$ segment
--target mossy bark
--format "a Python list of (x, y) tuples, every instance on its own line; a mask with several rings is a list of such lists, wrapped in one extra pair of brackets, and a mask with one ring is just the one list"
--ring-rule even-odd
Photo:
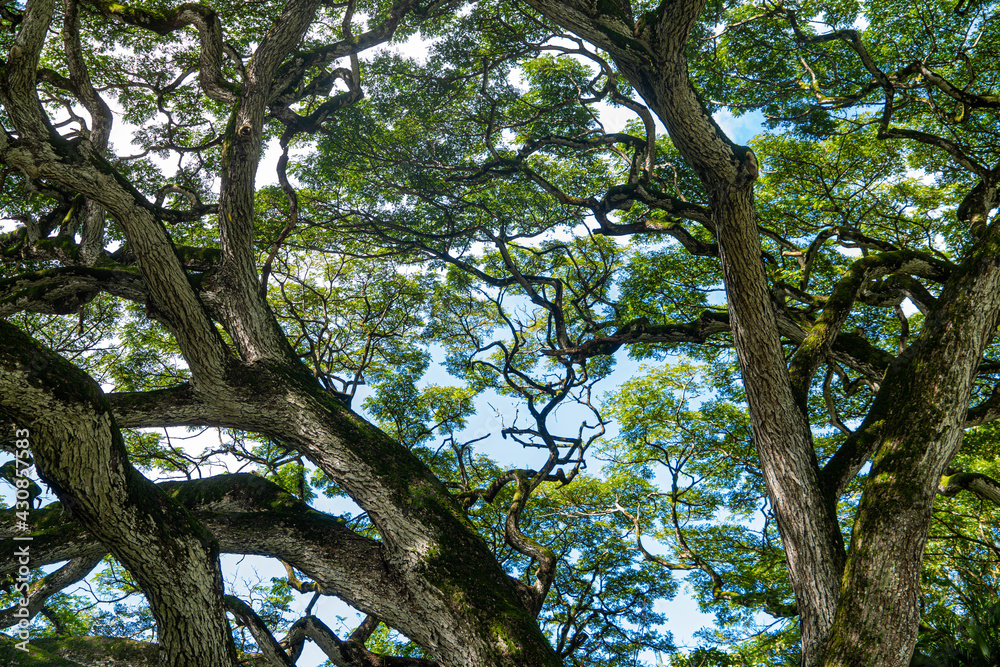
[(922, 336), (889, 370), (863, 428), (868, 431), (865, 448), (872, 452), (872, 469), (857, 513), (844, 579), (842, 596), (823, 665), (833, 666), (869, 664), (903, 667), (909, 664), (919, 622), (920, 565), (930, 525), (933, 499), (943, 473), (961, 444), (965, 420), (979, 362), (1000, 321), (1000, 225), (994, 224), (945, 285), (938, 307), (930, 314)]
[[(446, 665), (557, 665), (558, 660), (521, 598), (517, 583), (508, 577), (442, 484), (406, 449), (346, 410), (318, 385), (293, 352), (261, 293), (254, 258), (255, 179), (268, 107), (306, 76), (308, 67), (298, 48), (320, 5), (316, 0), (289, 0), (254, 51), (238, 85), (227, 82), (221, 70), (222, 30), (215, 12), (190, 3), (160, 13), (101, 1), (95, 7), (115, 20), (163, 35), (193, 25), (200, 41), (199, 82), (207, 96), (231, 107), (231, 121), (225, 134), (219, 210), (220, 252), (213, 273), (194, 289), (158, 212), (87, 138), (71, 143), (56, 135), (36, 96), (36, 69), (54, 14), (53, 0), (29, 1), (13, 48), (0, 77), (0, 98), (19, 142), (0, 132), (0, 148), (5, 164), (33, 179), (45, 179), (100, 205), (123, 230), (141, 278), (149, 313), (171, 330), (191, 371), (191, 385), (132, 399), (130, 410), (156, 405), (158, 424), (200, 423), (258, 431), (296, 448), (326, 472), (366, 510), (383, 536), (378, 565), (384, 569), (382, 586), (361, 575), (351, 591), (359, 606), (389, 619)], [(221, 606), (216, 543), (194, 516), (131, 469), (108, 403), (97, 384), (54, 356), (36, 349), (7, 324), (12, 334), (4, 346), (3, 407), (36, 437), (36, 463), (80, 523), (130, 568), (150, 598), (169, 664), (228, 665), (234, 660)], [(345, 55), (362, 41), (373, 44), (388, 38), (412, 2), (395, 5), (382, 25), (328, 53)], [(32, 359), (60, 372), (31, 371)], [(217, 321), (230, 335), (232, 350), (218, 332)], [(73, 79), (82, 82), (86, 74), (78, 70)]]
[[(802, 344), (789, 376), (774, 316), (774, 308), (763, 267), (752, 199), (756, 160), (746, 148), (733, 145), (700, 103), (688, 75), (685, 48), (689, 33), (705, 4), (699, 0), (666, 1), (633, 25), (618, 2), (528, 0), (529, 4), (560, 25), (608, 51), (620, 71), (663, 121), (676, 148), (701, 179), (713, 214), (737, 352), (762, 469), (777, 516), (801, 619), (803, 665), (906, 665), (916, 635), (920, 561), (929, 523), (932, 500), (940, 475), (959, 445), (975, 370), (988, 340), (997, 329), (998, 302), (996, 224), (959, 268), (916, 254), (892, 253), (859, 262), (834, 293), (816, 327), (795, 342)], [(880, 381), (881, 389), (861, 435), (851, 440), (822, 473), (818, 468), (805, 411), (805, 394), (820, 361), (835, 351), (835, 343), (863, 348), (863, 342), (840, 335), (840, 329), (861, 289), (876, 274), (889, 269), (948, 282), (919, 342), (880, 377), (889, 360), (885, 355), (862, 354), (878, 362), (864, 372)], [(855, 525), (850, 553), (845, 557), (834, 507), (845, 484), (873, 454), (873, 470)]]
[(132, 572), (149, 601), (160, 639), (163, 663), (183, 667), (234, 667), (236, 654), (221, 601), (222, 581), (217, 542), (187, 511), (141, 475), (130, 465), (122, 438), (101, 388), (81, 371), (49, 351), (37, 347), (29, 337), (7, 322), (0, 321), (0, 393), (0, 410), (12, 417), (27, 436), (36, 468), (73, 516)]

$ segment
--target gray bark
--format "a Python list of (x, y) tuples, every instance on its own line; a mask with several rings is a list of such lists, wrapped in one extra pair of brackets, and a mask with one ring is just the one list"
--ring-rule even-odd
[[(625, 77), (661, 119), (678, 150), (698, 174), (707, 193), (717, 235), (734, 338), (748, 400), (754, 436), (770, 498), (775, 508), (800, 614), (804, 653), (810, 661), (824, 646), (836, 611), (844, 554), (834, 507), (823, 494), (808, 421), (793, 395), (771, 297), (761, 260), (761, 248), (753, 203), (753, 184), (757, 175), (756, 160), (747, 149), (732, 144), (700, 103), (688, 77), (684, 48), (688, 35), (705, 4), (697, 0), (662, 4), (639, 31), (630, 17), (629, 3), (554, 3), (543, 0), (528, 0), (530, 4), (557, 23), (607, 50)], [(617, 15), (607, 7), (618, 6)]]
[[(382, 535), (381, 564), (392, 574), (391, 591), (357, 584), (352, 594), (362, 609), (385, 596), (400, 599), (409, 614), (395, 614), (410, 636), (446, 665), (554, 665), (558, 661), (515, 586), (443, 486), (413, 454), (349, 411), (320, 387), (292, 351), (260, 293), (253, 248), (254, 184), (266, 108), (280, 97), (284, 102), (308, 68), (386, 39), (413, 2), (401, 2), (370, 32), (302, 54), (295, 51), (319, 4), (313, 0), (292, 0), (256, 50), (238, 88), (221, 76), (221, 33), (217, 15), (194, 4), (156, 13), (111, 3), (94, 3), (105, 15), (164, 35), (188, 25), (197, 27), (201, 44), (200, 83), (210, 98), (232, 105), (231, 121), (224, 137), (222, 189), (219, 210), (222, 251), (218, 267), (196, 292), (155, 207), (130, 186), (102, 156), (102, 147), (86, 137), (71, 144), (55, 134), (44, 115), (35, 88), (38, 60), (54, 13), (52, 0), (30, 0), (0, 81), (0, 98), (13, 126), (13, 134), (0, 133), (0, 151), (5, 165), (82, 195), (107, 212), (124, 231), (137, 266), (149, 313), (171, 330), (193, 375), (189, 387), (131, 399), (131, 407), (179, 395), (201, 415), (199, 423), (257, 431), (289, 445), (314, 462), (364, 508)], [(80, 523), (132, 571), (151, 600), (168, 664), (231, 665), (233, 654), (223, 611), (215, 540), (194, 517), (131, 469), (106, 398), (93, 382), (4, 325), (11, 333), (5, 349), (2, 407), (37, 438), (36, 465)], [(30, 368), (36, 358), (63, 374), (34, 377)], [(161, 425), (192, 416), (160, 405)], [(236, 344), (230, 350), (216, 329), (215, 316)], [(76, 292), (65, 298), (89, 299), (87, 286), (78, 283)], [(86, 76), (74, 65), (78, 85)]]
[(236, 657), (222, 603), (222, 581), (216, 541), (185, 510), (137, 472), (130, 464), (114, 418), (99, 386), (78, 369), (51, 352), (40, 349), (24, 334), (7, 322), (0, 322), (0, 393), (0, 409), (30, 431), (31, 450), (38, 471), (77, 520), (131, 571), (149, 600), (161, 640), (161, 664), (178, 666), (233, 667)]

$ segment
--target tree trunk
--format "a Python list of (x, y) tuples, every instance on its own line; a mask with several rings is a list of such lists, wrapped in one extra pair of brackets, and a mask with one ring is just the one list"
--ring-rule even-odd
[(770, 500), (774, 506), (791, 581), (799, 611), (804, 664), (812, 664), (810, 656), (819, 655), (825, 646), (837, 607), (844, 564), (844, 550), (836, 514), (822, 492), (809, 422), (792, 393), (763, 266), (753, 203), (752, 181), (741, 186), (734, 185), (729, 196), (716, 206), (720, 251), (735, 343), (750, 412), (753, 435)]
[(222, 601), (223, 586), (217, 542), (186, 510), (141, 475), (130, 465), (124, 444), (102, 391), (92, 379), (54, 353), (38, 348), (22, 331), (0, 320), (0, 409), (16, 420), (18, 437), (27, 440), (39, 474), (55, 491), (64, 506), (133, 574), (149, 601), (157, 626), (161, 650), (160, 665), (175, 667), (235, 667), (237, 659)]
[(823, 664), (828, 666), (881, 665), (888, 667), (907, 667), (918, 632), (921, 565), (938, 481), (960, 446), (977, 367), (1000, 321), (1000, 228), (996, 222), (946, 284), (937, 309), (929, 317), (921, 338), (891, 366), (862, 428), (866, 431), (867, 448), (873, 450), (872, 467), (860, 504), (848, 554), (843, 591)]
[[(735, 342), (761, 466), (777, 516), (802, 626), (802, 665), (907, 665), (917, 633), (920, 565), (937, 481), (959, 445), (976, 366), (997, 325), (996, 241), (982, 241), (964, 270), (954, 277), (940, 300), (942, 309), (930, 317), (921, 341), (897, 361), (886, 377), (861, 434), (829, 471), (819, 473), (803, 402), (817, 361), (830, 349), (839, 327), (817, 331), (803, 343), (793, 386), (781, 347), (761, 255), (752, 197), (757, 160), (745, 149), (732, 145), (700, 104), (688, 77), (684, 49), (690, 29), (704, 5), (697, 0), (664, 3), (635, 23), (630, 3), (527, 1), (550, 19), (609, 52), (622, 73), (664, 123), (677, 149), (703, 181), (715, 222)], [(858, 515), (846, 564), (835, 509), (843, 485), (873, 453), (873, 468)]]
[[(202, 44), (198, 76), (205, 94), (233, 109), (225, 137), (219, 215), (221, 258), (217, 271), (206, 279), (202, 295), (195, 291), (156, 210), (102, 157), (101, 146), (84, 139), (71, 144), (55, 134), (37, 97), (36, 72), (53, 16), (53, 0), (29, 0), (0, 79), (0, 97), (15, 134), (0, 131), (0, 149), (6, 166), (81, 194), (108, 212), (124, 231), (148, 294), (148, 312), (172, 332), (190, 369), (193, 381), (179, 392), (188, 402), (188, 411), (159, 407), (158, 427), (182, 422), (196, 412), (199, 423), (260, 432), (290, 445), (311, 459), (366, 510), (381, 533), (389, 589), (358, 591), (356, 603), (405, 632), (447, 666), (495, 665), (553, 667), (559, 662), (524, 601), (518, 585), (505, 572), (439, 480), (407, 449), (348, 411), (322, 389), (293, 352), (262, 296), (254, 262), (254, 178), (259, 160), (263, 122), (278, 87), (296, 85), (287, 72), (305, 65), (297, 49), (320, 4), (315, 0), (290, 0), (253, 53), (239, 86), (227, 83), (221, 71), (222, 35), (217, 16), (208, 9), (190, 4), (162, 13), (98, 2), (98, 10), (162, 35), (194, 24)], [(105, 397), (95, 383), (57, 356), (41, 351), (10, 325), (3, 324), (3, 407), (32, 433), (38, 467), (78, 518), (136, 577), (150, 599), (167, 663), (174, 665), (232, 665), (235, 659), (223, 608), (217, 545), (199, 523), (132, 469)], [(381, 28), (363, 37), (370, 42), (386, 39), (412, 2), (401, 0)], [(71, 71), (78, 87), (90, 86), (79, 58)], [(33, 373), (30, 364), (40, 357), (60, 373)], [(276, 84), (275, 72), (295, 51), (298, 59)], [(213, 315), (233, 337), (235, 352), (221, 339)], [(153, 393), (148, 401), (177, 398), (174, 392)], [(343, 56), (360, 43), (345, 35)], [(213, 297), (211, 316), (200, 296)], [(75, 17), (69, 17), (66, 31), (76, 31)], [(72, 33), (65, 43), (79, 44)]]
[(585, 2), (555, 3), (542, 0), (528, 2), (556, 22), (597, 44), (610, 54), (621, 72), (663, 122), (675, 146), (701, 179), (709, 200), (717, 234), (734, 339), (749, 404), (753, 433), (770, 499), (775, 508), (792, 584), (796, 594), (801, 619), (804, 664), (812, 664), (825, 645), (837, 605), (845, 554), (833, 504), (823, 494), (808, 420), (794, 397), (763, 266), (752, 189), (757, 175), (756, 159), (749, 150), (732, 144), (701, 104), (689, 80), (684, 48), (689, 34), (705, 3), (700, 0), (661, 4), (654, 16), (646, 15), (644, 29), (638, 30), (632, 21), (630, 3), (617, 3), (617, 13), (605, 7), (596, 11)]

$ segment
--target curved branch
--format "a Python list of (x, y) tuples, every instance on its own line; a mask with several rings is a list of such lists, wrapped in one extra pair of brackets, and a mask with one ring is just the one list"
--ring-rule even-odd
[(555, 553), (550, 549), (539, 544), (522, 532), (519, 525), (520, 517), (530, 495), (531, 471), (517, 470), (511, 472), (516, 483), (516, 489), (505, 519), (504, 533), (506, 541), (521, 554), (528, 556), (538, 563), (535, 581), (531, 587), (535, 603), (531, 611), (536, 615), (540, 612), (545, 598), (554, 579), (557, 561)]
[[(53, 146), (65, 147), (61, 139), (46, 140), (38, 142), (21, 142), (15, 146), (9, 145), (6, 133), (0, 133), (0, 147), (6, 163), (19, 169), (33, 178), (47, 178), (76, 191), (107, 209), (123, 227), (157, 313), (175, 336), (196, 380), (211, 384), (220, 380), (229, 357), (228, 349), (189, 282), (168, 234), (143, 196), (109, 164), (89, 140), (83, 139), (72, 146), (72, 159), (60, 160), (53, 151)], [(22, 106), (32, 104), (19, 99), (15, 104), (19, 115)], [(6, 110), (15, 115), (4, 99)]]
[(1000, 97), (988, 95), (976, 95), (959, 88), (943, 77), (929, 69), (924, 63), (916, 62), (910, 67), (918, 70), (925, 80), (931, 83), (947, 95), (969, 108), (1000, 108)]
[(652, 325), (644, 317), (630, 321), (610, 336), (596, 337), (578, 346), (564, 348), (556, 350), (541, 350), (542, 353), (552, 356), (569, 356), (575, 360), (581, 360), (595, 356), (614, 354), (622, 345), (631, 344), (696, 343), (705, 343), (711, 336), (731, 330), (727, 313), (706, 310), (702, 312), (698, 319), (685, 324)]
[(236, 596), (230, 595), (224, 595), (227, 610), (231, 613), (248, 629), (262, 653), (272, 667), (294, 667), (294, 662), (281, 646), (267, 627), (266, 623), (259, 616), (252, 607)]
[[(109, 403), (121, 428), (154, 428), (176, 426), (202, 426), (223, 427), (247, 430), (267, 431), (274, 425), (269, 416), (250, 413), (237, 400), (229, 401), (217, 400), (209, 402), (203, 400), (191, 384), (184, 383), (170, 388), (139, 392), (121, 392), (108, 394)], [(226, 390), (236, 393), (231, 387)]]
[(282, 152), (277, 162), (276, 169), (280, 185), (286, 196), (289, 208), (289, 215), (286, 224), (275, 240), (265, 260), (261, 271), (260, 288), (262, 296), (266, 298), (267, 292), (267, 286), (272, 264), (280, 249), (281, 245), (298, 223), (299, 212), (298, 197), (296, 191), (287, 178), (288, 148), (288, 141), (283, 137), (281, 142)]
[[(66, 62), (70, 75), (76, 89), (76, 95), (90, 114), (92, 121), (89, 138), (96, 150), (103, 154), (107, 151), (113, 120), (111, 110), (94, 88), (83, 56), (79, 32), (79, 6), (77, 0), (64, 0), (64, 25), (62, 33)], [(81, 208), (82, 227), (81, 234), (81, 257), (86, 265), (93, 264), (101, 255), (104, 245), (105, 211), (100, 205), (92, 201), (87, 201)]]
[[(336, 595), (356, 608), (381, 618), (404, 633), (412, 632), (412, 623), (420, 622), (420, 610), (409, 605), (401, 592), (402, 585), (388, 562), (383, 546), (348, 529), (340, 519), (314, 510), (272, 482), (252, 474), (227, 474), (193, 481), (167, 482), (156, 485), (160, 491), (187, 509), (218, 540), (220, 552), (277, 557), (313, 579), (317, 590), (326, 595)], [(31, 550), (33, 566), (39, 567), (70, 558), (102, 558), (106, 550), (83, 526), (71, 520), (57, 504), (32, 512), (33, 527)], [(8, 538), (0, 541), (0, 572), (13, 572), (18, 566), (15, 543)], [(17, 534), (15, 510), (0, 511), (0, 539)]]
[(949, 497), (955, 496), (962, 491), (968, 491), (996, 506), (1000, 506), (1000, 482), (984, 474), (965, 472), (950, 472), (941, 477), (937, 489), (940, 494)]
[[(726, 312), (706, 310), (697, 319), (685, 324), (650, 324), (642, 317), (627, 323), (611, 336), (596, 337), (577, 346), (563, 349), (540, 349), (543, 354), (554, 356), (566, 355), (579, 359), (612, 354), (624, 345), (636, 344), (707, 343), (713, 336), (731, 331), (730, 314)], [(862, 336), (843, 331), (833, 343), (829, 353), (831, 359), (863, 375), (869, 383), (876, 386), (894, 357), (874, 345)], [(779, 309), (777, 313), (779, 331), (782, 337), (793, 345), (800, 346), (807, 336), (806, 332)]]
[[(270, 105), (271, 113), (285, 125), (286, 129), (282, 136), (282, 141), (286, 143), (298, 134), (318, 131), (331, 114), (356, 103), (364, 96), (360, 83), (360, 68), (357, 54), (350, 55), (352, 65), (351, 69), (339, 68), (327, 76), (321, 77), (309, 84), (306, 89), (293, 97), (285, 96)], [(339, 93), (321, 104), (307, 116), (299, 115), (287, 106), (309, 95), (329, 93), (336, 78), (346, 82), (349, 90)]]
[(638, 234), (665, 234), (674, 238), (692, 255), (696, 256), (717, 257), (719, 252), (718, 243), (706, 243), (696, 238), (686, 229), (677, 223), (660, 221), (648, 218), (638, 223), (626, 224), (612, 223), (604, 213), (595, 215), (600, 226), (592, 232), (596, 235), (619, 236)]
[(900, 128), (889, 128), (887, 118), (878, 132), (878, 138), (899, 138), (908, 139), (939, 148), (947, 153), (961, 166), (985, 179), (989, 177), (990, 170), (974, 160), (962, 150), (958, 144), (948, 139), (922, 131)]
[(977, 405), (969, 409), (965, 423), (965, 428), (972, 428), (980, 426), (1000, 418), (1000, 385), (995, 385), (989, 397)]
[[(36, 72), (53, 12), (54, 0), (42, 0), (26, 4), (19, 30), (10, 49), (6, 63), (0, 75), (4, 84), (0, 86), (0, 100), (16, 128), (22, 140), (62, 143), (61, 139), (49, 123), (39, 102), (36, 87)], [(0, 130), (0, 151), (6, 152), (7, 133)], [(29, 173), (32, 178), (37, 177)]]
[(515, 171), (521, 172), (564, 205), (590, 209), (596, 216), (600, 226), (595, 233), (615, 236), (637, 233), (670, 233), (671, 227), (653, 220), (625, 225), (611, 222), (607, 217), (608, 213), (617, 210), (628, 210), (634, 203), (638, 202), (676, 217), (701, 223), (714, 236), (716, 232), (714, 220), (710, 208), (688, 202), (684, 197), (668, 195), (657, 188), (646, 179), (610, 187), (601, 200), (594, 197), (579, 197), (568, 194), (526, 164), (526, 158), (545, 146), (563, 146), (586, 150), (598, 147), (610, 147), (617, 143), (626, 143), (644, 151), (647, 144), (641, 139), (627, 134), (612, 133), (589, 137), (546, 136), (526, 143), (513, 158), (502, 158), (488, 162), (468, 175), (449, 177), (454, 181), (476, 180), (491, 175), (505, 174)]
[(192, 24), (197, 29), (201, 45), (199, 64), (199, 79), (202, 89), (209, 98), (222, 103), (231, 104), (235, 102), (238, 87), (224, 78), (222, 71), (223, 40), (221, 24), (215, 11), (204, 5), (193, 3), (186, 3), (162, 12), (155, 12), (106, 0), (85, 0), (92, 3), (99, 12), (110, 18), (115, 18), (129, 25), (153, 31), (163, 36)]
[(290, 629), (286, 643), (300, 642), (302, 637), (307, 637), (320, 647), (335, 667), (438, 667), (438, 663), (428, 659), (379, 655), (367, 650), (362, 641), (354, 640), (354, 635), (346, 641), (341, 639), (321, 620), (313, 616), (307, 616), (300, 619)]
[[(200, 520), (219, 542), (221, 552), (280, 558), (311, 577), (325, 594), (335, 594), (352, 603), (366, 606), (363, 601), (374, 596), (364, 590), (384, 589), (389, 585), (380, 544), (351, 531), (337, 518), (314, 510), (271, 482), (251, 474), (233, 474), (182, 482), (165, 482), (157, 485), (161, 491), (178, 502)], [(33, 512), (32, 564), (39, 567), (71, 558), (102, 558), (107, 549), (58, 505), (51, 505)], [(15, 542), (5, 538), (0, 544), (0, 572), (14, 572), (18, 565)], [(17, 534), (15, 510), (2, 510), (0, 514), (0, 537), (8, 538)]]
[(0, 628), (6, 628), (16, 624), (23, 619), (29, 620), (41, 611), (46, 601), (53, 595), (86, 577), (103, 560), (103, 554), (97, 556), (93, 555), (87, 555), (75, 558), (65, 565), (31, 585), (27, 591), (18, 591), (29, 600), (27, 617), (17, 613), (21, 608), (19, 604), (0, 611)]
[(123, 440), (102, 391), (95, 381), (59, 356), (37, 347), (31, 339), (9, 323), (0, 322), (0, 408), (19, 425), (18, 437), (29, 439), (35, 467), (67, 508), (131, 571), (149, 600), (163, 647), (164, 659), (172, 665), (196, 667), (231, 667), (237, 658), (222, 606), (222, 579), (216, 543), (189, 513), (131, 467)]
[(420, 5), (420, 0), (397, 0), (387, 13), (382, 23), (358, 36), (349, 36), (345, 29), (345, 39), (298, 55), (278, 68), (274, 75), (274, 83), (271, 88), (269, 102), (285, 95), (300, 82), (305, 73), (311, 68), (332, 62), (343, 57), (353, 55), (389, 40), (404, 17)]
[(145, 302), (149, 295), (138, 272), (121, 269), (100, 269), (89, 267), (63, 267), (28, 273), (22, 273), (12, 278), (0, 279), (0, 317), (7, 317), (14, 313), (24, 311), (55, 314), (71, 314), (103, 292), (138, 302)]
[[(203, 215), (209, 211), (209, 207), (203, 204), (197, 192), (175, 183), (167, 183), (158, 190), (154, 204), (157, 207), (161, 207), (165, 199), (168, 194), (177, 194), (181, 195), (187, 199), (190, 205), (193, 214), (199, 214)], [(174, 210), (169, 212), (176, 213)]]
[(891, 77), (879, 68), (863, 43), (860, 32), (852, 29), (844, 29), (820, 35), (808, 35), (800, 27), (796, 13), (792, 10), (782, 7), (776, 11), (787, 18), (797, 40), (805, 44), (820, 44), (832, 41), (840, 41), (846, 43), (859, 57), (865, 68), (884, 91), (885, 99), (877, 136), (881, 139), (890, 138), (905, 138), (940, 148), (949, 154), (960, 165), (983, 178), (987, 177), (989, 170), (966, 154), (957, 143), (943, 137), (916, 130), (890, 127), (890, 123), (894, 109), (893, 103), (896, 91), (897, 82), (913, 72), (919, 71), (923, 66), (916, 62)]

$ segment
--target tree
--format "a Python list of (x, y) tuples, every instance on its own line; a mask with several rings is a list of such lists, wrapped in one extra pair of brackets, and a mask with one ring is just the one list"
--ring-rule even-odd
[[(32, 565), (70, 561), (38, 582), (32, 605), (88, 574), (108, 552), (129, 571), (155, 619), (161, 664), (233, 665), (238, 660), (225, 612), (240, 620), (270, 664), (292, 664), (305, 635), (322, 645), (335, 665), (378, 664), (366, 645), (382, 620), (445, 665), (571, 665), (600, 626), (607, 660), (668, 645), (627, 616), (629, 585), (666, 597), (671, 586), (652, 587), (656, 569), (693, 570), (706, 604), (739, 623), (744, 609), (792, 619), (803, 665), (907, 665), (921, 624), (921, 572), (937, 493), (969, 491), (996, 502), (989, 445), (949, 471), (967, 429), (985, 427), (1000, 414), (992, 342), (1000, 311), (997, 186), (994, 5), (773, 3), (481, 2), (463, 9), (448, 3), (203, 5), (168, 7), (33, 0), (1, 14), (12, 29), (2, 73), (4, 216), (21, 224), (4, 237), (1, 408), (29, 444), (36, 468), (66, 509), (38, 509)], [(290, 626), (283, 646), (253, 608), (223, 595), (219, 551), (267, 554), (289, 563), (289, 584), (336, 595), (370, 616), (346, 641), (310, 616)], [(627, 434), (605, 449), (624, 476), (596, 482), (581, 473), (607, 422), (592, 394), (621, 347), (649, 357), (680, 349), (702, 363), (715, 403), (694, 409), (675, 395), (687, 370), (647, 378), (611, 404)], [(173, 451), (125, 428), (214, 425), (235, 432), (222, 450), (254, 463), (285, 488), (242, 474), (155, 485), (133, 468), (156, 461), (191, 472)], [(543, 453), (539, 469), (496, 469), (458, 439), (473, 394), (492, 388), (522, 401), (527, 418), (505, 422), (504, 436)], [(631, 532), (636, 551), (588, 549), (579, 559), (551, 516), (586, 517), (588, 537)], [(465, 388), (418, 387), (426, 353), (411, 341), (425, 323)], [(115, 116), (106, 97), (122, 107), (142, 150), (178, 160), (172, 179), (109, 144)], [(712, 118), (719, 108), (763, 111), (776, 132), (739, 147)], [(313, 486), (350, 496), (366, 515), (352, 527), (305, 506)], [(426, 63), (363, 50), (416, 32), (434, 40)], [(763, 498), (768, 522), (758, 534), (690, 523), (755, 508)], [(265, 141), (278, 143), (277, 186), (254, 190)], [(605, 132), (594, 107), (600, 103), (630, 110), (637, 119), (622, 132)], [(369, 407), (382, 431), (345, 407), (360, 383), (378, 387)], [(557, 432), (552, 415), (570, 402), (589, 413), (576, 432)], [(657, 529), (673, 555), (654, 554), (641, 539)], [(969, 540), (936, 556), (951, 573)], [(655, 487), (656, 465), (668, 471), (670, 492)], [(14, 542), (7, 539), (4, 571), (15, 570)], [(124, 355), (96, 350), (114, 335)], [(705, 297), (722, 283), (726, 308)], [(939, 600), (943, 586), (929, 579), (925, 594)], [(627, 248), (608, 237), (643, 237)], [(105, 395), (95, 377), (122, 388)], [(305, 461), (321, 472), (310, 485)]]
[[(5, 19), (15, 30), (5, 43), (2, 146), (7, 216), (24, 223), (6, 238), (8, 314), (19, 311), (73, 313), (101, 292), (145, 304), (145, 317), (168, 331), (190, 379), (161, 388), (105, 395), (92, 377), (15, 326), (4, 321), (2, 409), (29, 443), (36, 468), (93, 543), (72, 553), (36, 553), (36, 565), (73, 558), (51, 581), (78, 578), (108, 551), (130, 571), (151, 604), (163, 665), (234, 665), (237, 658), (228, 625), (218, 557), (222, 535), (211, 533), (185, 503), (143, 477), (129, 460), (120, 428), (209, 424), (259, 433), (308, 458), (364, 508), (382, 539), (377, 542), (299, 507), (288, 517), (322, 536), (298, 556), (233, 535), (235, 549), (272, 553), (301, 568), (321, 585), (412, 638), (445, 664), (556, 664), (532, 614), (545, 588), (521, 585), (504, 572), (444, 486), (415, 455), (350, 412), (299, 359), (263, 296), (266, 283), (255, 257), (255, 180), (267, 118), (281, 117), (283, 145), (361, 95), (357, 52), (388, 39), (408, 14), (433, 20), (436, 9), (411, 2), (368, 8), (369, 30), (353, 34), (354, 5), (329, 9), (311, 1), (247, 11), (240, 6), (158, 8), (42, 3), (5, 7)], [(194, 149), (192, 164), (181, 164), (176, 184), (165, 185), (133, 161), (120, 161), (109, 145), (114, 116), (101, 91), (113, 91), (132, 122), (142, 123), (163, 112), (163, 126), (149, 126), (149, 150)], [(242, 529), (256, 533), (255, 510), (277, 519), (281, 500), (251, 479), (229, 476), (214, 485), (216, 500), (244, 497), (250, 504), (227, 505), (250, 522)], [(352, 648), (313, 624), (302, 630), (332, 645), (333, 660), (352, 660)], [(218, 239), (219, 248), (178, 249), (185, 237)], [(216, 173), (220, 179), (217, 202), (203, 203), (201, 192)], [(256, 24), (224, 38), (223, 25), (238, 16)], [(317, 569), (305, 562), (339, 543), (336, 556)], [(192, 483), (195, 498), (207, 502), (212, 482)], [(328, 94), (337, 81), (347, 89), (308, 109), (315, 96)], [(166, 196), (189, 196), (190, 207), (164, 205)], [(276, 643), (258, 637), (264, 653), (277, 655)], [(121, 56), (126, 67), (100, 67), (101, 61)], [(344, 57), (351, 67), (330, 71), (326, 65)], [(116, 240), (124, 242), (116, 255), (104, 249)], [(52, 28), (64, 35), (61, 43), (48, 40)], [(76, 125), (78, 104), (90, 118)], [(186, 27), (196, 28), (198, 39), (188, 40)], [(70, 113), (70, 127), (56, 115)]]

